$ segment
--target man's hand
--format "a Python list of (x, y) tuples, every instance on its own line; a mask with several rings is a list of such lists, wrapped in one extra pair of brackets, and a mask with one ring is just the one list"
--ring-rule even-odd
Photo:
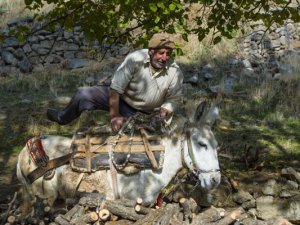
[(118, 132), (122, 127), (126, 120), (125, 117), (119, 116), (115, 117), (114, 116), (111, 120), (111, 125), (112, 129), (114, 132)]

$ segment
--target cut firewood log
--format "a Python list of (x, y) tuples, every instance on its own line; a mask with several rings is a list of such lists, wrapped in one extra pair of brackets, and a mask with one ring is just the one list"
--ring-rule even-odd
[(68, 211), (67, 209), (63, 208), (52, 208), (50, 212), (49, 214), (48, 212), (49, 216), (51, 214), (53, 217), (54, 218), (58, 216), (59, 215), (65, 215)]
[(153, 210), (153, 211), (142, 218), (138, 220), (134, 223), (133, 224), (133, 225), (137, 225), (152, 224), (155, 220), (156, 222), (156, 219), (161, 217), (163, 214), (164, 216), (165, 210), (162, 209), (164, 208), (159, 208), (161, 209)]
[(78, 203), (79, 199), (75, 198), (67, 198), (65, 201), (67, 208), (69, 209), (73, 207)]
[(12, 215), (10, 215), (9, 217), (8, 215), (7, 222), (11, 224), (12, 224), (16, 221), (16, 217)]
[(191, 207), (191, 213), (193, 213), (198, 214), (200, 210), (200, 205), (199, 207), (197, 203), (193, 198), (189, 198), (189, 200)]
[(135, 225), (154, 224), (168, 224), (174, 213), (174, 210), (173, 212), (174, 207), (170, 204), (169, 204), (165, 207), (163, 207), (156, 210), (152, 210), (151, 212), (139, 220), (132, 224)]
[(55, 222), (51, 222), (47, 225), (57, 225), (59, 224)]
[(98, 216), (99, 214), (99, 218), (100, 220), (105, 222), (105, 221), (109, 220), (110, 216), (111, 216), (110, 212), (106, 209), (102, 209), (100, 210)]
[(111, 214), (111, 219), (109, 220), (114, 221), (118, 221), (119, 219), (119, 217), (117, 215)]
[(128, 207), (134, 207), (136, 205), (136, 201), (130, 199), (126, 199), (125, 198), (121, 199), (115, 200), (117, 202), (121, 205)]
[(77, 191), (76, 193), (76, 197), (80, 199), (80, 198), (85, 197), (95, 198), (100, 199), (105, 199), (106, 197), (106, 195), (104, 193), (100, 192), (89, 192), (81, 191)]
[[(81, 217), (79, 216), (83, 215), (84, 211), (84, 207), (78, 204), (77, 204), (64, 215), (63, 216), (66, 220), (70, 221), (72, 218)], [(75, 215), (77, 214), (78, 216)]]
[(44, 212), (47, 214), (48, 213), (50, 213), (51, 209), (51, 207), (49, 206), (45, 206), (44, 208)]
[[(204, 224), (208, 224), (212, 222), (215, 222), (223, 218), (224, 214), (224, 209), (220, 209), (213, 207), (211, 207), (196, 215), (195, 216), (193, 219), (191, 224), (193, 225)], [(200, 221), (202, 222), (199, 222)]]
[(84, 225), (88, 223), (92, 223), (98, 220), (98, 218), (99, 218), (97, 213), (95, 212), (91, 212), (86, 214), (83, 215), (83, 216), (70, 220), (71, 224), (79, 225), (83, 224)]
[(147, 214), (151, 212), (152, 210), (151, 209), (140, 205), (136, 205), (134, 208), (137, 213), (140, 214), (146, 215)]
[(191, 204), (188, 199), (184, 198), (181, 198), (179, 201), (179, 202), (181, 205), (183, 209), (184, 215), (184, 220), (187, 221), (188, 221), (190, 215), (192, 211), (191, 210), (192, 206), (191, 208)]
[(156, 223), (162, 225), (169, 225), (170, 223), (170, 221), (174, 214), (175, 210), (174, 205), (170, 204), (169, 203), (166, 207), (164, 215), (163, 215), (158, 219)]
[(109, 221), (104, 224), (106, 225), (129, 225), (133, 224), (133, 222), (128, 220), (120, 220), (116, 221)]
[(46, 225), (45, 221), (41, 221), (37, 224), (40, 225)]
[(138, 197), (136, 200), (136, 204), (141, 205), (143, 203), (143, 199)]
[[(79, 203), (81, 205), (87, 206), (90, 207), (96, 207), (100, 206), (100, 204), (106, 199), (102, 196), (104, 195), (92, 195), (90, 196), (85, 196), (80, 198)], [(89, 193), (92, 194), (100, 194), (98, 193)]]
[(55, 219), (54, 221), (56, 221), (54, 222), (60, 225), (73, 225), (71, 223), (64, 218), (63, 217), (62, 215), (58, 215)]
[(125, 219), (127, 219), (135, 221), (141, 219), (143, 216), (135, 212), (134, 208), (126, 207), (123, 206), (113, 201), (107, 200), (104, 207), (108, 210), (113, 214), (121, 217)]
[(236, 209), (230, 212), (230, 213), (220, 220), (212, 224), (215, 225), (228, 225), (232, 223), (238, 219), (244, 212), (245, 214), (245, 210), (241, 207), (240, 207)]

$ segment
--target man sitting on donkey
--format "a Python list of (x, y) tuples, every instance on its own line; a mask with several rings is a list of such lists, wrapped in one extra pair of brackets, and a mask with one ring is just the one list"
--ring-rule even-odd
[(157, 110), (161, 120), (166, 121), (170, 119), (174, 111), (178, 105), (182, 90), (183, 75), (179, 67), (171, 58), (172, 51), (175, 47), (175, 44), (166, 33), (157, 33), (149, 40), (148, 49), (143, 49), (130, 53), (125, 59), (114, 74), (110, 86), (99, 85), (91, 87), (81, 87), (75, 94), (68, 105), (61, 111), (53, 109), (48, 109), (47, 114), (48, 119), (63, 125), (68, 124), (80, 115), (85, 110), (96, 110), (96, 109), (109, 111), (111, 122), (112, 130), (116, 132), (119, 131), (128, 117), (132, 116), (137, 112), (142, 112), (147, 114), (151, 114)]

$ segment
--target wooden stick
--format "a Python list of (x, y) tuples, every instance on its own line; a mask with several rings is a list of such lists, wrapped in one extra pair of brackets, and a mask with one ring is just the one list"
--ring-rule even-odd
[(158, 168), (158, 164), (151, 149), (148, 139), (146, 138), (147, 134), (144, 128), (140, 128), (141, 135), (145, 146), (145, 150), (148, 157), (151, 163), (153, 168), (156, 169)]
[(9, 204), (8, 203), (8, 207), (4, 215), (4, 221), (6, 221), (9, 215), (9, 211), (10, 212), (15, 201), (17, 197), (17, 192), (15, 192), (13, 198)]

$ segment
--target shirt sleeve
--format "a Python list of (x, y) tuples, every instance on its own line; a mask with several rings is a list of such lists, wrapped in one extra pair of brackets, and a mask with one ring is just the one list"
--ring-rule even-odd
[(134, 73), (134, 65), (135, 65), (133, 57), (130, 56), (132, 55), (128, 55), (123, 62), (118, 68), (114, 74), (112, 80), (110, 88), (114, 89), (115, 90), (120, 94), (123, 94)]
[(174, 112), (180, 103), (180, 102), (182, 95), (182, 94), (183, 75), (180, 69), (177, 69), (176, 73), (175, 71), (174, 77), (171, 82), (166, 95), (166, 99), (164, 103), (163, 103), (161, 107), (166, 109), (172, 113)]

